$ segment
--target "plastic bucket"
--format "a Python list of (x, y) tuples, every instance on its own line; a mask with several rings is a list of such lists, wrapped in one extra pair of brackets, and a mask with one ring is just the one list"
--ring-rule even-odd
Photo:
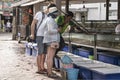
[(32, 56), (37, 56), (38, 50), (37, 44), (35, 43), (33, 43), (32, 46)]
[(67, 70), (67, 76), (68, 80), (78, 80), (78, 76), (79, 70), (80, 69), (70, 68), (65, 70)]
[(31, 56), (32, 54), (32, 46), (31, 48), (32, 44), (33, 43), (27, 43), (26, 45), (25, 54)]
[(73, 62), (71, 58), (69, 57), (70, 56), (64, 55), (61, 60), (63, 64), (71, 64)]

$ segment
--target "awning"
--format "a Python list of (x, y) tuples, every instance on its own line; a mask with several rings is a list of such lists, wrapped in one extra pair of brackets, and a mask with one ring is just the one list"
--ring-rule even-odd
[[(77, 4), (82, 4), (83, 2), (84, 1), (84, 3), (95, 3), (106, 2), (106, 0), (68, 0), (71, 1), (68, 3), (74, 4), (72, 3)], [(118, 2), (118, 0), (110, 0), (110, 2)], [(67, 0), (63, 0), (61, 1), (65, 1)]]
[(23, 6), (27, 6), (35, 4), (40, 2), (44, 2), (46, 0), (35, 0), (37, 1), (33, 1), (20, 5)]
[(20, 5), (28, 2), (32, 0), (22, 0), (14, 3), (12, 3), (11, 7), (13, 7), (20, 6)]

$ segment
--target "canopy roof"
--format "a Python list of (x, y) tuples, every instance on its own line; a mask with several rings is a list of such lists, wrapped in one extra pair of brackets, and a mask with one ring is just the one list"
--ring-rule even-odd
[(35, 4), (40, 2), (44, 2), (46, 0), (22, 0), (14, 3), (13, 2), (11, 7), (14, 7), (22, 5), (23, 6), (27, 6)]
[(32, 1), (21, 5), (22, 6), (27, 6), (32, 5), (38, 3), (46, 1), (44, 0), (34, 0), (36, 1)]
[[(20, 5), (25, 6), (32, 5), (37, 3), (47, 1), (45, 0), (22, 0), (17, 2), (16, 2), (12, 4), (12, 7), (19, 6)], [(106, 2), (106, 0), (69, 0), (69, 3), (72, 4), (82, 4), (83, 2), (86, 3), (95, 3)], [(119, 0), (110, 0), (110, 2), (117, 2)], [(63, 2), (61, 3), (65, 3), (67, 1), (65, 0), (60, 0)]]
[[(87, 3), (95, 3), (106, 2), (106, 0), (69, 0), (71, 4), (72, 3), (84, 3), (82, 2)], [(119, 0), (110, 0), (110, 2), (117, 2)], [(61, 1), (65, 1), (67, 0), (63, 0)]]

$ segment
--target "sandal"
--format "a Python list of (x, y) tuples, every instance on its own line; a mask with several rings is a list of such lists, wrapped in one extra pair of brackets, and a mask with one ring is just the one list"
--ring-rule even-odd
[(47, 69), (43, 69), (43, 71), (47, 73)]
[(41, 71), (38, 71), (35, 73), (40, 74), (46, 74), (47, 72), (43, 70), (39, 70)]
[(57, 78), (58, 76), (54, 73), (50, 74), (48, 74), (46, 75), (50, 78)]

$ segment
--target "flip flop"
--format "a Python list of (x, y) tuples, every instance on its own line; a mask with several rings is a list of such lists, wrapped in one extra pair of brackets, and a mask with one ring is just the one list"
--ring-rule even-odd
[(43, 69), (44, 72), (47, 72), (47, 69)]
[(57, 78), (58, 76), (54, 73), (50, 74), (48, 74), (46, 75), (50, 78)]
[(40, 71), (35, 72), (38, 74), (45, 74), (48, 73), (42, 70)]

